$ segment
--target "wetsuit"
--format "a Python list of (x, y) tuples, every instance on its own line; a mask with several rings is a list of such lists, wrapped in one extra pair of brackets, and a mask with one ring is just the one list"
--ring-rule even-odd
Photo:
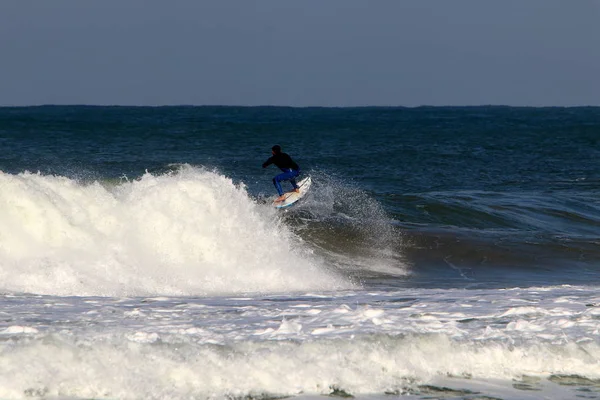
[(280, 183), (282, 181), (289, 180), (295, 189), (299, 188), (295, 180), (295, 178), (300, 174), (300, 168), (287, 153), (280, 152), (269, 158), (262, 166), (264, 168), (272, 164), (276, 165), (277, 167), (281, 169), (283, 173), (278, 175), (273, 178), (273, 183), (275, 186), (279, 195), (283, 195), (283, 190)]

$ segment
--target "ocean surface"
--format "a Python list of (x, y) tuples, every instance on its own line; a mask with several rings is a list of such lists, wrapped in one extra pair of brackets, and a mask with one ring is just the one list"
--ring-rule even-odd
[[(0, 399), (225, 399), (229, 400), (316, 399), (326, 396), (365, 399), (600, 399), (600, 108), (425, 107), (413, 108), (141, 107), (44, 106), (0, 109)], [(274, 167), (260, 168), (275, 143), (282, 146), (314, 181), (309, 193), (293, 207), (284, 211), (272, 208)]]

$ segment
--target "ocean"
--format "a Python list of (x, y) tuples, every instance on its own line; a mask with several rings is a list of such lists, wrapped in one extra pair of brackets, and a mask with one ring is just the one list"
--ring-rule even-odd
[[(0, 108), (0, 399), (210, 399), (245, 400), (341, 398), (372, 399), (599, 399), (600, 391), (600, 108), (430, 107), (405, 108), (169, 107), (42, 106)], [(282, 146), (314, 181), (308, 194), (291, 209), (273, 209), (275, 167), (261, 168), (275, 143)]]

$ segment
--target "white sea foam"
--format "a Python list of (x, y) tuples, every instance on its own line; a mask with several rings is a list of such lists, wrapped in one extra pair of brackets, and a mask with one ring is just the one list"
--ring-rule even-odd
[(600, 369), (596, 361), (600, 355), (599, 346), (511, 346), (495, 343), (477, 345), (456, 343), (443, 336), (391, 338), (387, 337), (347, 340), (295, 342), (242, 342), (225, 346), (198, 345), (187, 341), (171, 344), (162, 343), (151, 335), (137, 335), (127, 340), (75, 341), (57, 337), (47, 337), (43, 340), (3, 347), (3, 362), (0, 366), (0, 395), (4, 398), (22, 398), (24, 393), (33, 391), (50, 396), (69, 396), (79, 398), (223, 398), (231, 396), (267, 395), (328, 394), (338, 387), (353, 395), (378, 394), (405, 390), (412, 379), (427, 384), (444, 375), (509, 380), (524, 375), (572, 374), (585, 370), (588, 376), (600, 376)]
[(63, 295), (202, 295), (218, 293), (314, 290), (327, 290), (352, 287), (349, 283), (324, 268), (319, 260), (290, 233), (269, 207), (257, 205), (248, 195), (244, 187), (217, 173), (184, 166), (178, 173), (157, 176), (146, 174), (138, 180), (109, 187), (96, 183), (84, 185), (64, 177), (25, 173), (14, 175), (0, 173), (0, 291)]
[[(600, 322), (592, 312), (598, 300), (595, 288), (571, 287), (550, 287), (545, 289), (483, 290), (447, 290), (413, 289), (383, 292), (350, 291), (333, 293), (232, 297), (178, 298), (105, 298), (26, 296), (5, 297), (0, 304), (0, 329), (9, 340), (0, 341), (0, 397), (11, 398), (37, 397), (109, 398), (229, 398), (233, 397), (332, 394), (338, 389), (358, 397), (425, 390), (420, 386), (435, 385), (460, 389), (479, 387), (485, 395), (506, 398), (526, 398), (530, 392), (513, 389), (514, 382), (540, 390), (556, 381), (564, 381), (560, 398), (576, 398), (577, 388), (593, 385), (600, 377)], [(517, 299), (526, 299), (535, 306), (536, 313), (509, 313)], [(562, 296), (570, 299), (557, 310), (555, 299)]]

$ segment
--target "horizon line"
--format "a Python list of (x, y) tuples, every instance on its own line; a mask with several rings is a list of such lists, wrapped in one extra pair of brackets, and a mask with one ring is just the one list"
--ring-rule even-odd
[(406, 109), (429, 108), (599, 108), (600, 104), (596, 105), (520, 105), (498, 104), (482, 104), (444, 105), (430, 105), (426, 104), (413, 106), (397, 105), (356, 105), (334, 106), (311, 105), (303, 106), (279, 105), (271, 105), (267, 104), (261, 105), (235, 105), (213, 104), (182, 104), (148, 105), (122, 104), (102, 104), (70, 103), (45, 103), (41, 104), (19, 105), (4, 105), (0, 104), (0, 108), (32, 108), (55, 107), (76, 107), (99, 108), (103, 107), (124, 108), (207, 108), (280, 108), (303, 109), (350, 109), (369, 108)]

